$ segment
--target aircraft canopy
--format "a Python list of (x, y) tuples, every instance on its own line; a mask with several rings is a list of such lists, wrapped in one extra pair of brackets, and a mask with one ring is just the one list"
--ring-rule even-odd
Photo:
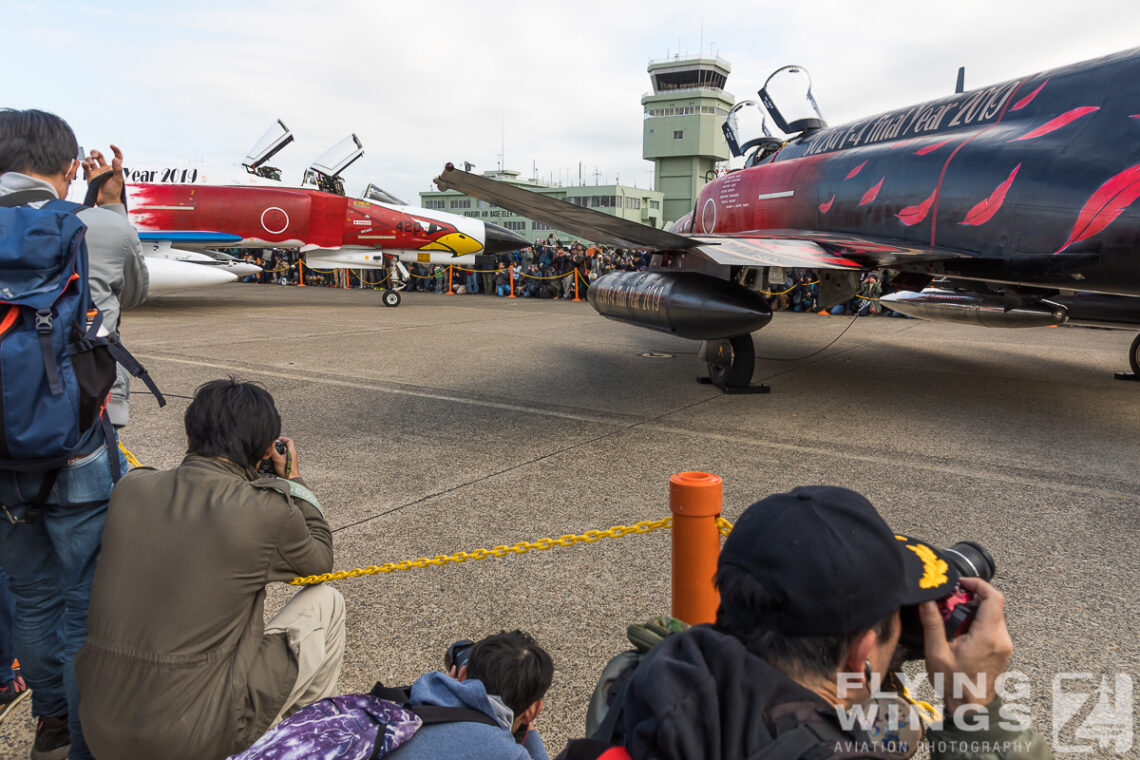
[(811, 92), (811, 78), (807, 71), (801, 67), (792, 65), (780, 68), (770, 76), (758, 93), (761, 101), (780, 130), (787, 134), (792, 134), (825, 127), (826, 123)]

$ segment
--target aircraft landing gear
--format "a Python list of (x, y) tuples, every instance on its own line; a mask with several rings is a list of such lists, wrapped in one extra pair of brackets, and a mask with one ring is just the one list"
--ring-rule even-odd
[(1126, 380), (1140, 381), (1140, 334), (1139, 332), (1133, 341), (1129, 350), (1129, 359), (1132, 373), (1120, 372), (1115, 373), (1115, 379)]
[(395, 256), (386, 256), (388, 282), (390, 287), (386, 288), (382, 294), (382, 302), (385, 307), (397, 307), (401, 302), (401, 297), (399, 290), (403, 288), (401, 274), (405, 280), (408, 274)]
[(709, 377), (698, 377), (699, 382), (715, 385), (725, 393), (734, 394), (770, 392), (770, 387), (764, 384), (756, 385), (751, 384), (754, 367), (755, 353), (751, 335), (747, 334), (724, 339), (706, 341), (702, 347), (701, 354), (708, 364)]

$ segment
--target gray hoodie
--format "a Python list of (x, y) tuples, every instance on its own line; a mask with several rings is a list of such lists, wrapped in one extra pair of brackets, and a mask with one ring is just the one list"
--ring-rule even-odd
[[(120, 310), (141, 304), (147, 297), (149, 280), (138, 235), (128, 222), (125, 207), (120, 203), (80, 211), (78, 217), (87, 227), (86, 238), (89, 256), (89, 276), (90, 288), (95, 305), (103, 313), (104, 323), (113, 335), (118, 335)], [(111, 402), (108, 406), (111, 422), (118, 427), (128, 422), (129, 385), (127, 372), (118, 366), (118, 378), (111, 392)], [(0, 196), (19, 191), (38, 189), (55, 193), (55, 189), (47, 182), (15, 172), (0, 174)], [(42, 206), (45, 201), (28, 204), (35, 207)]]

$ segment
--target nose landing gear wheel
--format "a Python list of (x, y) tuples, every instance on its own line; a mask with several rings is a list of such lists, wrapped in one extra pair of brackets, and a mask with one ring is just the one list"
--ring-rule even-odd
[(382, 303), (388, 307), (397, 307), (401, 302), (401, 296), (398, 291), (391, 289), (385, 289), (382, 294)]
[(709, 378), (699, 378), (700, 382), (710, 383), (718, 387), (725, 393), (737, 394), (742, 393), (768, 393), (771, 389), (766, 385), (751, 385), (755, 354), (751, 334), (734, 336), (726, 340), (712, 340), (707, 342), (705, 353), (709, 374)]

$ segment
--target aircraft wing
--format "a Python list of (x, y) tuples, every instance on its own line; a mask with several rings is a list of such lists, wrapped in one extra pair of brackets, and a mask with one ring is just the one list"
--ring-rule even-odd
[(684, 250), (700, 244), (696, 240), (601, 212), (593, 210), (491, 179), (456, 169), (449, 164), (435, 182), (441, 190), (454, 189), (512, 211), (521, 215), (594, 242), (622, 247), (661, 250)]
[[(826, 235), (817, 236), (805, 231), (779, 230), (721, 235), (681, 235), (576, 205), (542, 194), (456, 169), (449, 164), (435, 182), (442, 189), (454, 189), (556, 228), (598, 243), (655, 251), (695, 254), (722, 265), (819, 269), (864, 269), (864, 265), (846, 255), (851, 240), (828, 240)], [(915, 255), (912, 251), (872, 241), (859, 241), (858, 254), (864, 254), (873, 249), (884, 257)], [(880, 255), (866, 257), (878, 263)]]

